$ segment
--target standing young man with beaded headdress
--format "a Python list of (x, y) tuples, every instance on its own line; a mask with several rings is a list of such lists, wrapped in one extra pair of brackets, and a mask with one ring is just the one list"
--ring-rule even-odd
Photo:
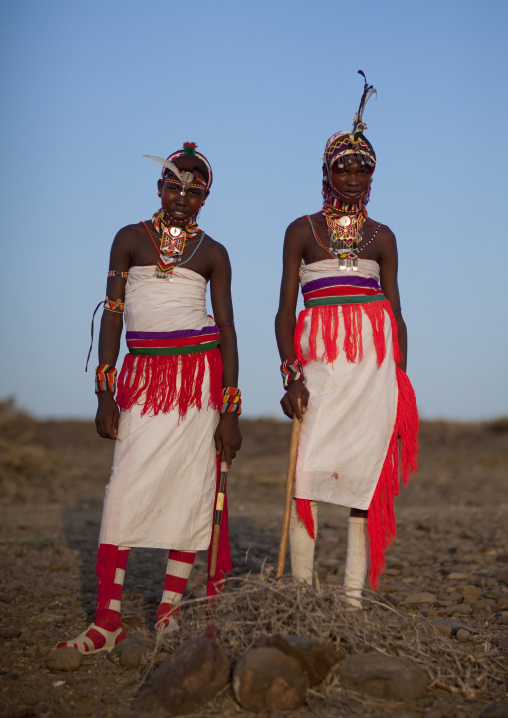
[[(124, 574), (130, 547), (169, 548), (164, 592), (156, 615), (156, 630), (177, 630), (175, 616), (198, 550), (210, 547), (217, 473), (216, 453), (223, 452), (228, 466), (242, 443), (237, 421), (241, 410), (240, 392), (237, 388), (238, 360), (231, 294), (231, 270), (227, 250), (198, 227), (196, 219), (210, 192), (212, 168), (194, 143), (184, 143), (184, 148), (165, 159), (149, 156), (164, 166), (157, 188), (162, 206), (150, 220), (122, 228), (113, 241), (99, 343), (99, 365), (96, 371), (96, 391), (99, 404), (96, 419), (97, 431), (102, 437), (116, 440), (113, 466), (104, 504), (97, 564), (98, 592), (95, 622), (74, 640), (59, 643), (58, 647), (72, 646), (84, 654), (111, 649), (125, 637), (121, 621), (120, 605)], [(217, 576), (231, 568), (225, 506), (220, 539)], [(125, 313), (128, 352), (120, 374), (116, 399), (116, 367)], [(214, 317), (207, 316), (205, 294), (208, 280)]]
[[(364, 134), (363, 110), (374, 89), (365, 82), (360, 108), (354, 119), (353, 131), (338, 132), (327, 141), (323, 158), (323, 210), (296, 220), (287, 229), (284, 246), (280, 304), (276, 319), (276, 335), (282, 363), (281, 370), (286, 391), (281, 403), (284, 413), (301, 421), (293, 505), (290, 527), (290, 549), (293, 575), (311, 583), (317, 522), (317, 500), (350, 507), (344, 588), (347, 602), (354, 608), (362, 608), (360, 600), (370, 558), (370, 584), (375, 589), (385, 565), (384, 551), (395, 535), (393, 496), (398, 490), (399, 442), (401, 438), (401, 472), (404, 483), (416, 466), (418, 418), (414, 393), (406, 373), (407, 333), (401, 311), (397, 275), (398, 264), (396, 238), (389, 228), (369, 218), (366, 209), (376, 162), (374, 150)], [(295, 314), (299, 282), (301, 286), (305, 305), (296, 322)]]

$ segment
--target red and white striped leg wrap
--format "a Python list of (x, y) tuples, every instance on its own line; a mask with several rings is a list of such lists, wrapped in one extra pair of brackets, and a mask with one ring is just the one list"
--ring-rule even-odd
[(108, 544), (100, 544), (96, 569), (98, 584), (98, 589), (96, 615), (95, 621), (75, 639), (57, 644), (57, 648), (71, 647), (76, 648), (81, 654), (92, 654), (102, 650), (111, 651), (114, 646), (126, 637), (121, 621), (121, 599), (126, 566), (130, 549), (126, 547), (119, 547)]
[(186, 586), (191, 573), (195, 558), (197, 552), (189, 551), (179, 551), (169, 550), (164, 589), (161, 601), (156, 614), (156, 621), (155, 626), (157, 631), (169, 630), (172, 631), (177, 631), (180, 627), (174, 617), (178, 615), (178, 606), (180, 603)]

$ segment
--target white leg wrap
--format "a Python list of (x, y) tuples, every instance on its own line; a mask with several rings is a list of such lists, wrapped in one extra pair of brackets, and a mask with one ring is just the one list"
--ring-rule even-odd
[(350, 517), (348, 523), (347, 552), (345, 573), (343, 586), (345, 590), (346, 600), (351, 607), (361, 609), (361, 597), (367, 573), (369, 558), (369, 548), (367, 522), (367, 518), (355, 517)]
[[(304, 524), (298, 517), (295, 499), (292, 503), (289, 536), (291, 565), (293, 577), (297, 578), (306, 583), (312, 585), (315, 542), (309, 535)], [(317, 502), (311, 500), (310, 504), (313, 517), (316, 536), (317, 534)]]

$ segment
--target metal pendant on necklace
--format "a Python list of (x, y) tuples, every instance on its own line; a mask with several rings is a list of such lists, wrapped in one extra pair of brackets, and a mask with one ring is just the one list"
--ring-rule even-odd
[(358, 271), (358, 244), (355, 229), (352, 225), (352, 221), (349, 216), (345, 215), (337, 219), (330, 228), (330, 250), (334, 256), (338, 259), (338, 267), (340, 270), (353, 271)]
[(359, 235), (364, 219), (363, 213), (352, 207), (349, 213), (347, 206), (341, 211), (325, 205), (323, 212), (327, 225), (330, 244), (329, 250), (338, 261), (338, 269), (348, 271), (358, 271), (358, 249)]
[(340, 241), (330, 246), (330, 250), (338, 260), (338, 267), (340, 270), (353, 271), (358, 271), (358, 247), (357, 242), (347, 243), (343, 241)]

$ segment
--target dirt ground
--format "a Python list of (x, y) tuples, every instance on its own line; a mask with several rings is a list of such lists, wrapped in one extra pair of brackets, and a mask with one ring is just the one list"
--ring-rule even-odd
[[(0, 716), (18, 718), (83, 715), (104, 716), (136, 715), (128, 709), (139, 687), (134, 672), (109, 662), (104, 655), (86, 657), (80, 669), (71, 673), (49, 672), (44, 658), (59, 640), (77, 636), (93, 618), (95, 597), (95, 558), (104, 487), (108, 480), (113, 444), (98, 437), (92, 422), (64, 421), (35, 421), (4, 401), (0, 414), (0, 474), (2, 493), (0, 548), (2, 584), (0, 590)], [(508, 418), (481, 424), (426, 422), (421, 427), (420, 471), (396, 500), (398, 535), (387, 556), (387, 571), (379, 592), (399, 611), (428, 619), (451, 618), (471, 628), (470, 640), (461, 649), (502, 668), (508, 666), (508, 652), (501, 639), (508, 636)], [(260, 563), (275, 564), (278, 549), (291, 425), (288, 421), (243, 420), (244, 446), (229, 474), (230, 530), (235, 577), (257, 570)], [(454, 694), (434, 684), (426, 700), (415, 706), (370, 707), (359, 704), (341, 715), (457, 718), (478, 716), (494, 702), (508, 704), (508, 670), (505, 679), (487, 679), (471, 693), (457, 690)], [(153, 634), (153, 620), (162, 590), (166, 552), (138, 549), (131, 551), (123, 595), (124, 626), (129, 635)], [(315, 566), (321, 583), (340, 585), (344, 571), (347, 509), (321, 504)], [(199, 554), (189, 584), (195, 596), (203, 594), (206, 555)], [(435, 600), (426, 603), (410, 602), (421, 592), (433, 593)], [(322, 710), (305, 709), (297, 715), (334, 715)], [(212, 708), (205, 715), (220, 715), (220, 708)], [(460, 645), (452, 635), (449, 644)]]

